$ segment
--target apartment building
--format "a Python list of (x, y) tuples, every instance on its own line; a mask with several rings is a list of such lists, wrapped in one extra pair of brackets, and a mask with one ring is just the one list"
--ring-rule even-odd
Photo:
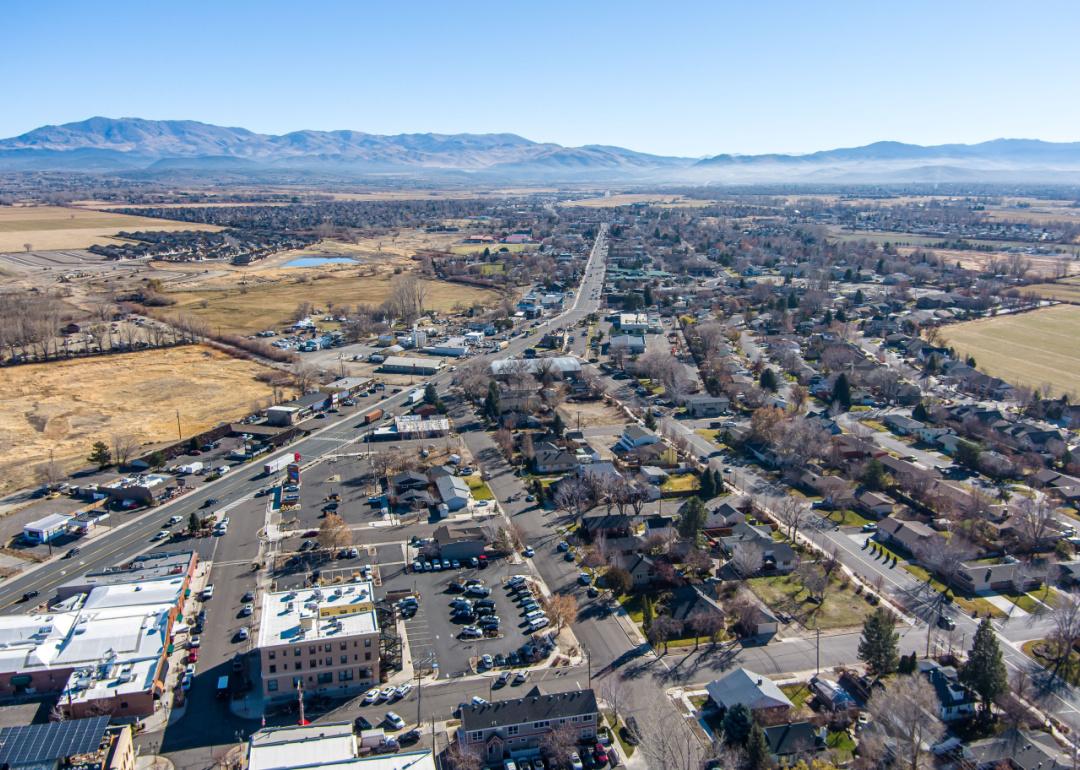
[(371, 581), (358, 581), (337, 586), (268, 593), (263, 595), (258, 640), (264, 696), (269, 700), (292, 698), (301, 682), (305, 691), (339, 695), (367, 689), (379, 682), (379, 630), (373, 599), (373, 587)]

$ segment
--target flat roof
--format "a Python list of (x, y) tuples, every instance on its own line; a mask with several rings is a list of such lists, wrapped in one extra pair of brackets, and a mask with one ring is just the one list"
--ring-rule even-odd
[(66, 525), (73, 519), (72, 515), (67, 514), (53, 513), (34, 521), (29, 522), (24, 525), (24, 530), (39, 530), (43, 531)]
[(151, 604), (178, 604), (184, 589), (186, 576), (172, 576), (148, 580), (143, 578), (137, 582), (130, 582), (99, 586), (92, 589), (83, 605), (84, 609), (96, 609)]
[(291, 770), (295, 769), (314, 770), (321, 768), (354, 768), (358, 770), (436, 770), (432, 752), (425, 749), (359, 757), (351, 722), (343, 722), (261, 729), (252, 735), (248, 743), (248, 770)]
[(425, 367), (438, 369), (444, 365), (442, 361), (437, 359), (397, 356), (387, 356), (381, 364), (384, 367), (390, 366), (423, 368)]
[(283, 591), (263, 594), (262, 609), (258, 640), (258, 647), (278, 646), (322, 639), (357, 636), (377, 633), (378, 627), (374, 606), (372, 581), (360, 581), (319, 588), (308, 588), (296, 591)]

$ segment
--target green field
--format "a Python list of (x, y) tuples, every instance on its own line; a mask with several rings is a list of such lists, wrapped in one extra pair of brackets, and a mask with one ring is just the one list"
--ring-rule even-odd
[(973, 321), (943, 328), (941, 336), (964, 356), (973, 356), (980, 370), (1013, 383), (1039, 389), (1048, 384), (1055, 395), (1066, 394), (1074, 396), (1080, 391), (1080, 305), (1060, 305), (1030, 312)]

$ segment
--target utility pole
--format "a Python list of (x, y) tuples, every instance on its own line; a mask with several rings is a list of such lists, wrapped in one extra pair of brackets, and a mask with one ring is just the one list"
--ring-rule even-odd
[(177, 408), (176, 413), (178, 435), (178, 440), (182, 440), (182, 435), (180, 417), (179, 411)]
[(820, 627), (817, 623), (816, 626), (816, 674), (820, 674)]

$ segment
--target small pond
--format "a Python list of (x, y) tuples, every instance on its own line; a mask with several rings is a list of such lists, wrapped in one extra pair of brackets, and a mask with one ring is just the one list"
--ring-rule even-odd
[(358, 261), (349, 257), (327, 256), (309, 256), (296, 258), (284, 264), (285, 268), (294, 267), (313, 267), (331, 264), (354, 264)]

